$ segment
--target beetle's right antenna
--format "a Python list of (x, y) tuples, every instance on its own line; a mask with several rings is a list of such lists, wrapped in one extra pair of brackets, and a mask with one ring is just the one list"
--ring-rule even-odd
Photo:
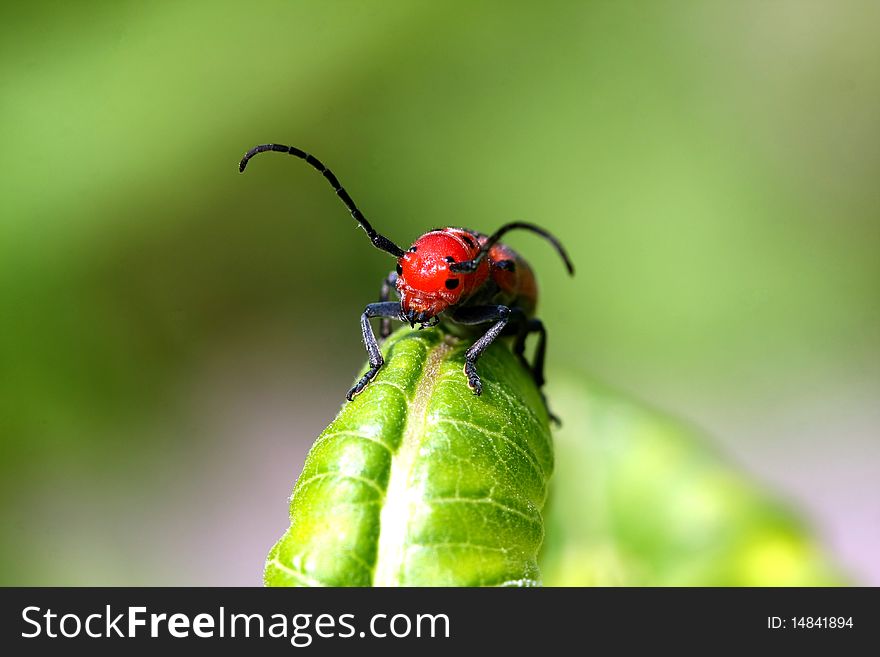
[(472, 260), (454, 263), (449, 266), (450, 271), (458, 273), (469, 273), (473, 272), (495, 244), (499, 241), (502, 236), (508, 232), (515, 229), (526, 230), (536, 234), (549, 241), (563, 260), (569, 274), (574, 276), (574, 266), (564, 247), (552, 234), (540, 227), (526, 222), (511, 222), (502, 226), (486, 239), (476, 256)]
[(390, 240), (377, 232), (367, 220), (347, 192), (341, 185), (335, 175), (317, 158), (297, 148), (289, 146), (276, 144), (262, 144), (254, 147), (245, 154), (239, 165), (239, 171), (243, 173), (249, 160), (259, 153), (271, 151), (287, 153), (305, 161), (323, 175), (333, 188), (337, 195), (349, 210), (352, 216), (364, 229), (375, 247), (392, 255), (398, 259), (406, 253)]

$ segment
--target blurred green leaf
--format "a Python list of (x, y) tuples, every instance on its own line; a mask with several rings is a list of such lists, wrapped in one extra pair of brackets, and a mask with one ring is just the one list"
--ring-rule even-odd
[(436, 329), (420, 331), (402, 329), (384, 343), (386, 363), (374, 381), (354, 401), (346, 405), (312, 447), (290, 501), (291, 526), (269, 554), (263, 578), (269, 586), (324, 585), (347, 586), (392, 585), (531, 585), (539, 582), (536, 558), (544, 534), (541, 514), (553, 461), (546, 409), (530, 376), (505, 345), (494, 344), (481, 358), (478, 368), (485, 387), (480, 398), (472, 395), (463, 373), (464, 352), (468, 345)]
[(554, 436), (558, 465), (546, 514), (548, 539), (542, 551), (541, 568), (545, 585), (576, 586), (592, 585), (809, 586), (839, 584), (843, 581), (798, 519), (787, 508), (712, 451), (706, 439), (693, 430), (602, 387), (556, 376), (551, 382), (550, 398), (565, 424)]

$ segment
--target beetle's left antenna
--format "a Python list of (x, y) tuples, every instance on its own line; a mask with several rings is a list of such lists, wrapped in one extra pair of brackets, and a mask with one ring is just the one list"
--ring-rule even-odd
[(327, 180), (333, 188), (337, 195), (349, 210), (352, 216), (364, 229), (375, 247), (392, 255), (398, 259), (406, 253), (398, 246), (390, 240), (376, 231), (363, 215), (347, 192), (341, 185), (336, 177), (322, 162), (312, 155), (294, 147), (277, 144), (264, 144), (256, 146), (248, 151), (241, 160), (239, 166), (239, 171), (243, 173), (249, 160), (259, 153), (271, 151), (287, 153), (303, 160), (321, 173)]

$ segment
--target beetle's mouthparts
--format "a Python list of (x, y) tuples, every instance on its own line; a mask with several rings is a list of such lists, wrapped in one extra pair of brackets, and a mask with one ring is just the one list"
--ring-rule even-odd
[(439, 321), (439, 317), (434, 316), (426, 311), (418, 311), (412, 308), (402, 310), (400, 319), (414, 328), (415, 324), (420, 324), (420, 329), (435, 326)]

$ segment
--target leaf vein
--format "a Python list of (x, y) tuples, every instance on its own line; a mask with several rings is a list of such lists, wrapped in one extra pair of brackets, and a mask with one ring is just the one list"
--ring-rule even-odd
[(546, 474), (534, 455), (530, 451), (519, 444), (511, 437), (503, 433), (499, 432), (462, 420), (446, 417), (434, 418), (434, 423), (446, 423), (461, 427), (465, 427), (491, 437), (496, 437), (510, 446), (516, 451), (522, 454), (531, 466), (537, 475), (540, 481), (545, 481)]
[(385, 493), (376, 482), (365, 477), (338, 471), (326, 471), (314, 475), (299, 483), (299, 487), (304, 488), (317, 480), (328, 478), (348, 479), (361, 482), (368, 485), (372, 488), (377, 491), (380, 496), (384, 496)]
[(312, 587), (325, 587), (326, 585), (319, 581), (291, 568), (284, 564), (275, 557), (269, 562), (279, 569), (305, 584)]
[(542, 528), (543, 526), (540, 517), (536, 517), (525, 512), (490, 498), (445, 497), (427, 499), (426, 502), (430, 504), (437, 503), (452, 503), (475, 504), (482, 504), (494, 506), (506, 512), (519, 516), (525, 520)]
[(321, 434), (321, 437), (313, 445), (313, 447), (335, 437), (341, 436), (357, 438), (378, 444), (385, 448), (390, 452), (393, 452), (392, 448), (382, 440), (352, 431), (345, 430)]

